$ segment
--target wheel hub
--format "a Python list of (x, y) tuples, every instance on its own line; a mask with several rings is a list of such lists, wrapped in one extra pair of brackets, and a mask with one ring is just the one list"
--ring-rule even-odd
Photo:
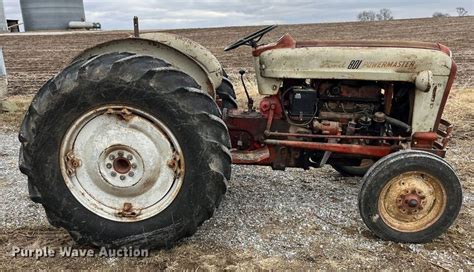
[(100, 173), (104, 180), (111, 185), (116, 187), (123, 188), (133, 186), (139, 182), (143, 178), (144, 163), (139, 153), (128, 146), (123, 146), (120, 145), (116, 146), (112, 146), (105, 149), (102, 153), (99, 159), (99, 167)]
[(414, 171), (402, 174), (389, 181), (383, 188), (379, 196), (378, 202), (379, 214), (386, 224), (397, 230), (405, 232), (414, 232), (422, 230), (430, 226), (440, 217), (444, 210), (446, 205), (446, 193), (439, 180), (423, 172)]
[(424, 204), (427, 202), (423, 199), (427, 198), (423, 195), (421, 190), (412, 189), (410, 190), (406, 190), (403, 192), (405, 193), (400, 195), (397, 199), (398, 207), (400, 211), (401, 212), (405, 214), (411, 214), (416, 213), (424, 208)]
[(123, 174), (125, 174), (129, 172), (131, 168), (131, 163), (128, 159), (124, 158), (116, 158), (113, 163), (113, 167), (116, 172)]
[[(159, 120), (147, 113), (132, 107), (116, 105), (111, 105), (92, 110), (75, 121), (66, 134), (61, 145), (61, 168), (65, 182), (72, 193), (84, 207), (104, 218), (116, 221), (138, 221), (152, 217), (167, 207), (177, 195), (184, 178), (184, 159), (178, 142), (168, 128)], [(74, 165), (74, 161), (81, 162)]]

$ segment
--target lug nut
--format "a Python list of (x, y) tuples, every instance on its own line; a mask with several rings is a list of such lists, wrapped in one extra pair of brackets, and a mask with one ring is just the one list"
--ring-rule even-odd
[(127, 174), (131, 177), (135, 176), (134, 175), (134, 172), (132, 171), (131, 171)]
[(134, 159), (133, 158), (133, 156), (131, 155), (127, 155), (127, 159), (130, 160)]
[(111, 160), (114, 160), (115, 158), (115, 156), (113, 154), (109, 156), (110, 161)]
[(133, 170), (134, 169), (138, 168), (137, 167), (137, 166), (134, 162), (132, 165)]
[(119, 151), (118, 154), (119, 157), (123, 157), (124, 153), (121, 151)]
[(118, 174), (116, 172), (112, 171), (111, 174), (112, 177), (114, 177)]
[(126, 177), (123, 175), (121, 175), (120, 178), (120, 180), (125, 180)]
[(112, 168), (112, 164), (111, 163), (107, 163), (106, 166), (109, 170), (110, 169)]

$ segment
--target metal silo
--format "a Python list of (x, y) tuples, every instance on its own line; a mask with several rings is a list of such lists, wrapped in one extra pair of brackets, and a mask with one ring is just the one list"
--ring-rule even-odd
[(70, 21), (85, 21), (85, 15), (83, 1), (81, 0), (20, 0), (21, 9), (24, 23), (25, 31), (40, 30), (66, 30)]
[(0, 0), (0, 32), (4, 32), (8, 31), (6, 20), (4, 9), (3, 0)]

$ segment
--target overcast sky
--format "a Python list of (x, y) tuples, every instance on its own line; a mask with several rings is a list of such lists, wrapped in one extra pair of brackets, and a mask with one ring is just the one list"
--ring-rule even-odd
[[(185, 1), (179, 0), (136, 0), (132, 1), (122, 0), (102, 0), (96, 1), (84, 0), (86, 17), (87, 21), (101, 22), (103, 28), (108, 30), (115, 29), (132, 29), (131, 19), (134, 15), (139, 16), (141, 29), (157, 29), (211, 27), (241, 25), (310, 23), (329, 22), (354, 21), (359, 12), (365, 10), (372, 10), (376, 11), (382, 8), (390, 8), (395, 18), (405, 18), (430, 17), (436, 11), (456, 15), (455, 8), (460, 6), (470, 11), (470, 15), (474, 15), (474, 0), (454, 0), (450, 1), (422, 0), (387, 0), (383, 1), (365, 0), (284, 0), (274, 1), (258, 0), (248, 1), (226, 0)], [(19, 0), (4, 0), (6, 18), (21, 19), (21, 14)]]

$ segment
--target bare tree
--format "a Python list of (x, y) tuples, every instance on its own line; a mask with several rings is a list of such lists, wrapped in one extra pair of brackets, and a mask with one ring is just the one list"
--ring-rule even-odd
[(457, 7), (456, 10), (458, 14), (458, 16), (465, 16), (469, 13), (468, 12), (465, 8), (461, 7)]
[(381, 21), (388, 20), (393, 20), (394, 18), (390, 9), (384, 8), (382, 10), (381, 8), (379, 12), (376, 16), (377, 20)]
[(359, 13), (357, 17), (359, 21), (375, 21), (376, 15), (373, 11), (363, 11)]
[(357, 17), (359, 21), (373, 21), (377, 20), (380, 21), (389, 20), (393, 20), (394, 18), (390, 9), (384, 8), (380, 9), (379, 13), (376, 14), (375, 12), (370, 10), (368, 11), (363, 11), (359, 13)]
[(449, 17), (450, 15), (448, 13), (436, 12), (434, 13), (433, 13), (432, 17), (437, 18), (445, 17)]

